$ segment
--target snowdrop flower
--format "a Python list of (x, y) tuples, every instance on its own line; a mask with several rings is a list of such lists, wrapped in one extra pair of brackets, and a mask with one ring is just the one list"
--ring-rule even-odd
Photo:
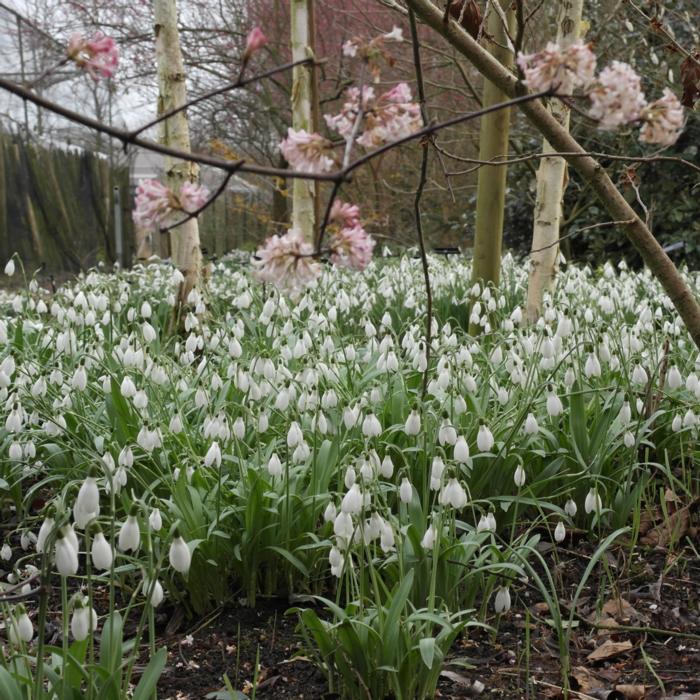
[(648, 376), (646, 371), (640, 364), (636, 364), (633, 370), (631, 379), (632, 383), (637, 385), (644, 386), (648, 383)]
[(566, 529), (563, 521), (559, 521), (555, 527), (554, 536), (555, 542), (559, 543), (563, 542), (566, 537)]
[(94, 514), (93, 518), (98, 516), (100, 511), (99, 498), (99, 491), (94, 474), (91, 474), (86, 477), (79, 490), (75, 504), (75, 509), (87, 514)]
[(675, 432), (679, 432), (681, 429), (683, 425), (682, 419), (680, 415), (676, 414), (673, 419), (671, 425), (672, 431)]
[(599, 513), (602, 509), (602, 501), (596, 489), (591, 487), (586, 497), (584, 505), (584, 509), (587, 514), (594, 513), (592, 512)]
[(175, 529), (174, 537), (169, 550), (169, 562), (173, 569), (183, 574), (187, 574), (191, 564), (191, 553), (187, 544)]
[(691, 409), (688, 409), (684, 415), (683, 418), (682, 424), (684, 428), (690, 428), (696, 426), (698, 422), (698, 420), (694, 413)]
[(632, 432), (628, 430), (624, 432), (623, 439), (623, 443), (628, 449), (633, 447), (635, 444), (635, 438)]
[(413, 489), (411, 484), (408, 478), (404, 477), (400, 485), (399, 490), (399, 496), (402, 503), (408, 504), (412, 499), (413, 493)]
[(350, 488), (341, 501), (341, 511), (350, 514), (355, 514), (361, 511), (363, 503), (362, 493), (357, 483), (355, 483)]
[(362, 430), (363, 435), (367, 438), (378, 437), (382, 432), (381, 424), (374, 413), (370, 413), (363, 419)]
[(567, 515), (572, 518), (576, 516), (577, 510), (577, 506), (575, 502), (572, 498), (569, 498), (566, 503), (564, 509)]
[(334, 523), (334, 534), (338, 537), (348, 540), (353, 536), (354, 528), (352, 518), (350, 514), (341, 510), (336, 517)]
[(19, 647), (23, 642), (28, 644), (32, 640), (34, 632), (32, 623), (23, 604), (19, 604), (15, 610), (14, 614), (10, 619), (10, 623), (8, 627), (8, 637), (13, 646)]
[(413, 436), (417, 436), (420, 432), (421, 426), (421, 422), (420, 415), (417, 410), (415, 404), (406, 421), (404, 430), (405, 430), (406, 435)]
[(453, 456), (455, 461), (461, 464), (464, 464), (468, 462), (470, 457), (470, 453), (468, 444), (466, 440), (463, 436), (459, 436), (454, 444)]
[(683, 384), (683, 380), (678, 367), (674, 365), (670, 369), (667, 376), (667, 383), (670, 389), (673, 390), (680, 388)]
[(328, 559), (331, 569), (332, 576), (341, 577), (345, 560), (343, 555), (337, 547), (333, 546), (330, 550)]
[(443, 488), (439, 497), (439, 501), (441, 505), (451, 505), (454, 509), (459, 510), (465, 506), (468, 500), (466, 492), (456, 478), (451, 478)]
[(599, 377), (601, 376), (601, 366), (598, 358), (595, 353), (591, 352), (588, 355), (584, 368), (584, 374), (586, 378)]
[(524, 424), (524, 431), (526, 435), (532, 435), (538, 433), (539, 427), (536, 419), (532, 413), (529, 412)]
[(294, 448), (302, 442), (303, 438), (303, 433), (299, 425), (295, 420), (291, 424), (287, 434), (287, 444), (289, 448)]
[(45, 544), (47, 538), (53, 529), (55, 524), (55, 521), (52, 515), (47, 515), (47, 516), (42, 523), (37, 536), (36, 545), (36, 549), (37, 553), (43, 553)]
[(221, 465), (222, 461), (222, 454), (218, 442), (214, 441), (209, 448), (204, 458), (203, 462), (205, 467), (210, 467), (214, 466), (218, 469)]
[(155, 608), (160, 605), (164, 598), (164, 592), (161, 583), (156, 579), (152, 584), (148, 578), (144, 577), (143, 582), (143, 589), (144, 593), (151, 591), (150, 603)]
[(495, 443), (493, 435), (487, 426), (483, 423), (481, 423), (477, 436), (477, 447), (480, 452), (490, 452)]
[(281, 462), (277, 454), (273, 453), (270, 458), (267, 465), (267, 469), (270, 476), (275, 477), (281, 476), (283, 471)]
[(9, 561), (12, 557), (12, 551), (9, 545), (6, 542), (0, 549), (0, 559), (5, 561)]
[(625, 425), (629, 424), (631, 417), (631, 409), (629, 401), (624, 401), (619, 413), (618, 416), (619, 419), (622, 424)]
[(443, 460), (438, 454), (432, 460), (430, 484), (430, 490), (438, 490), (441, 486), (442, 477), (445, 467)]
[(508, 586), (501, 586), (496, 593), (494, 600), (494, 611), (498, 614), (507, 613), (511, 606), (511, 598)]
[(525, 485), (526, 481), (526, 474), (522, 464), (519, 464), (516, 469), (514, 473), (514, 482), (517, 487), (521, 488)]
[(159, 508), (154, 508), (149, 515), (149, 525), (152, 531), (157, 532), (161, 530), (163, 524), (161, 514)]
[(82, 641), (87, 638), (90, 631), (94, 632), (97, 627), (97, 615), (94, 609), (90, 608), (87, 599), (79, 595), (74, 601), (74, 606), (70, 625), (72, 635), (76, 641)]
[(457, 438), (457, 434), (449, 419), (447, 412), (443, 412), (443, 420), (438, 432), (438, 441), (441, 446), (448, 445), (455, 445)]
[(75, 575), (78, 569), (78, 549), (64, 531), (59, 533), (56, 539), (55, 546), (54, 557), (57, 569), (60, 575), (65, 576), (70, 576)]
[(15, 272), (15, 264), (13, 258), (10, 258), (6, 264), (4, 270), (5, 274), (9, 277), (13, 276)]
[(99, 528), (94, 536), (91, 547), (91, 556), (94, 567), (98, 570), (105, 571), (110, 569), (113, 561), (113, 552), (112, 548), (102, 532)]
[(392, 479), (394, 469), (394, 465), (390, 455), (387, 454), (382, 461), (379, 470), (380, 475), (386, 479)]
[(118, 548), (123, 552), (131, 551), (135, 552), (139, 549), (140, 543), (140, 530), (136, 514), (136, 507), (134, 506), (131, 512), (120, 528), (118, 539)]
[(561, 400), (550, 386), (546, 402), (546, 408), (547, 412), (550, 417), (557, 417), (563, 413), (563, 405)]
[(431, 524), (427, 529), (421, 541), (421, 546), (426, 550), (431, 550), (434, 546), (437, 533), (434, 524)]
[(385, 554), (391, 551), (395, 548), (395, 538), (393, 529), (389, 523), (382, 521), (380, 532), (380, 547)]

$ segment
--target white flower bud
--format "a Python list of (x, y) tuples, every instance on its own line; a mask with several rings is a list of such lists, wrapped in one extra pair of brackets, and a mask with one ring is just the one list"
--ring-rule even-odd
[(191, 562), (191, 554), (188, 546), (182, 537), (178, 535), (172, 541), (169, 552), (169, 557), (170, 565), (177, 571), (181, 573), (186, 574), (189, 570)]

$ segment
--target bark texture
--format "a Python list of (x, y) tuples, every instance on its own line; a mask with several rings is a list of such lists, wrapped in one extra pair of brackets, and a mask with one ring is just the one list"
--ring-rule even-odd
[[(159, 90), (158, 115), (187, 103), (185, 75), (177, 25), (177, 11), (176, 0), (154, 0), (156, 51)], [(185, 278), (180, 290), (180, 301), (184, 302), (191, 289), (199, 282), (202, 260), (198, 221), (194, 219), (170, 231), (172, 262), (182, 273)], [(187, 151), (191, 150), (190, 137), (186, 109), (161, 122), (160, 140), (163, 144)], [(200, 169), (196, 163), (166, 158), (166, 173), (167, 185), (177, 193), (185, 181), (197, 182)]]
[[(562, 157), (548, 156), (541, 159), (537, 174), (537, 188), (530, 262), (530, 268), (526, 309), (526, 318), (531, 324), (537, 320), (541, 312), (544, 293), (552, 287), (557, 272), (559, 251), (558, 241), (563, 210), (564, 183), (566, 175), (566, 162)], [(564, 48), (579, 40), (583, 7), (583, 0), (560, 0), (557, 19), (556, 42)], [(550, 111), (564, 129), (569, 130), (570, 111), (566, 104), (560, 100), (554, 99), (548, 106)], [(545, 138), (543, 145), (543, 153), (555, 153), (554, 149)]]
[[(696, 345), (700, 349), (700, 305), (686, 281), (647, 227), (615, 186), (605, 170), (593, 157), (587, 155), (581, 146), (547, 109), (541, 101), (535, 100), (520, 105), (524, 114), (549, 142), (556, 152), (570, 152), (577, 155), (564, 156), (566, 161), (588, 182), (611, 217), (616, 221), (643, 258), (646, 264), (662, 285), (680, 315)], [(524, 92), (524, 88), (513, 74), (453, 21), (444, 26), (441, 9), (429, 0), (405, 0), (417, 16), (443, 36), (485, 76), (500, 88), (506, 95), (514, 97)]]
[[(292, 104), (292, 125), (295, 130), (313, 131), (312, 114), (312, 71), (307, 65), (293, 68), (293, 80), (291, 100)], [(292, 212), (292, 226), (301, 231), (306, 239), (310, 241), (314, 239), (315, 205), (315, 183), (310, 180), (295, 179), (293, 183)], [(291, 0), (291, 35), (292, 61), (299, 61), (309, 57), (312, 53), (312, 40), (310, 34), (310, 11), (313, 0)]]

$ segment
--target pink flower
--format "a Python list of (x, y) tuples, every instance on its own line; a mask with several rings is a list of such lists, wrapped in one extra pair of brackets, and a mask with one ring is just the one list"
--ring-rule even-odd
[(333, 169), (334, 161), (329, 156), (331, 144), (328, 140), (316, 133), (309, 133), (304, 130), (296, 131), (290, 127), (287, 138), (280, 143), (280, 150), (292, 168), (301, 172), (312, 173), (321, 173), (328, 172)]
[(133, 212), (133, 219), (135, 224), (142, 228), (148, 229), (156, 227), (168, 218), (177, 204), (171, 190), (157, 180), (141, 180), (138, 186), (135, 201), (135, 208)]
[(352, 58), (356, 56), (358, 52), (359, 47), (357, 41), (352, 39), (346, 41), (342, 46), (342, 51), (344, 56)]
[(190, 182), (184, 182), (181, 188), (179, 199), (180, 208), (187, 213), (192, 213), (198, 211), (207, 203), (209, 196), (209, 191), (206, 187)]
[(90, 40), (78, 33), (71, 35), (68, 46), (68, 56), (80, 67), (85, 69), (91, 76), (95, 80), (112, 77), (118, 68), (119, 58), (119, 51), (115, 41), (101, 32), (96, 32)]
[(249, 33), (246, 40), (246, 48), (244, 54), (244, 61), (249, 59), (254, 53), (264, 47), (268, 41), (265, 35), (259, 27), (254, 27)]
[(641, 80), (632, 67), (625, 63), (614, 60), (611, 65), (607, 67), (599, 74), (597, 84), (590, 93), (592, 105), (589, 116), (599, 120), (601, 128), (612, 129), (639, 119), (641, 111), (646, 105), (644, 94), (641, 89)]
[(359, 207), (336, 199), (331, 207), (330, 218), (331, 222), (339, 224), (341, 228), (354, 228), (359, 225)]
[(666, 87), (661, 98), (643, 108), (641, 112), (641, 118), (644, 122), (640, 134), (640, 141), (647, 143), (668, 146), (673, 145), (677, 140), (682, 130), (684, 117), (683, 107), (675, 94)]
[(306, 241), (301, 232), (296, 229), (290, 229), (282, 236), (274, 235), (268, 238), (263, 247), (258, 250), (252, 264), (254, 268), (254, 276), (260, 281), (272, 283), (283, 291), (293, 295), (297, 294), (307, 285), (317, 278), (320, 273), (320, 264), (312, 257), (314, 250), (312, 244)]
[(596, 65), (596, 58), (588, 45), (579, 41), (562, 50), (556, 43), (548, 43), (545, 49), (533, 54), (519, 54), (517, 61), (525, 76), (524, 83), (535, 92), (545, 91), (553, 89), (559, 94), (567, 95), (572, 93), (577, 86), (586, 86), (591, 83), (594, 77)]
[(331, 261), (335, 266), (352, 268), (358, 270), (364, 270), (371, 261), (375, 242), (373, 238), (369, 236), (359, 224), (352, 228), (344, 228), (333, 234), (331, 241)]

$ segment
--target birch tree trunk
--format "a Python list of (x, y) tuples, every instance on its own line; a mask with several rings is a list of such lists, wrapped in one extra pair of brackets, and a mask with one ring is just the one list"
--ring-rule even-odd
[[(177, 25), (177, 11), (176, 0), (154, 0), (156, 52), (159, 92), (157, 114), (161, 114), (171, 109), (181, 106), (187, 102), (185, 75)], [(199, 281), (202, 261), (198, 222), (196, 218), (170, 231), (172, 263), (182, 272), (185, 279), (180, 288), (180, 304), (185, 301), (190, 291)], [(189, 127), (185, 110), (161, 122), (160, 140), (163, 144), (187, 151), (191, 150)], [(166, 183), (174, 192), (178, 192), (185, 181), (197, 182), (199, 175), (198, 164), (174, 159), (167, 157), (166, 162)]]
[[(563, 207), (564, 182), (566, 175), (566, 163), (562, 157), (551, 156), (541, 159), (537, 174), (537, 189), (534, 220), (526, 310), (526, 318), (531, 324), (537, 320), (541, 312), (544, 293), (552, 286), (557, 272), (559, 249), (558, 244)], [(583, 0), (561, 0), (557, 20), (556, 42), (563, 47), (567, 47), (579, 39), (581, 26)], [(570, 110), (562, 100), (552, 99), (549, 105), (549, 110), (565, 130), (569, 130)], [(543, 145), (543, 153), (556, 152), (545, 138)]]
[[(305, 65), (293, 68), (293, 79), (291, 99), (292, 115), (292, 125), (295, 130), (313, 131), (312, 116), (312, 69)], [(292, 226), (301, 231), (305, 239), (312, 241), (314, 237), (315, 207), (315, 187), (313, 182), (295, 178), (293, 182), (292, 213)], [(310, 35), (310, 11), (313, 0), (291, 0), (291, 44), (293, 61), (300, 61), (312, 55), (312, 39)]]
[[(478, 176), (474, 247), (473, 254), (472, 282), (499, 283), (500, 273), (507, 166), (481, 166)], [(503, 109), (481, 117), (480, 125), (479, 160), (487, 161), (508, 154), (510, 119), (510, 109)], [(486, 31), (487, 35), (494, 38), (489, 48), (492, 54), (504, 66), (512, 66), (514, 58), (513, 53), (508, 47), (508, 38), (503, 18), (508, 22), (508, 32), (512, 37), (514, 26), (514, 10), (510, 0), (496, 0), (504, 10), (504, 17), (500, 16), (493, 7), (489, 8)], [(503, 101), (508, 97), (490, 80), (485, 80), (482, 103), (485, 108)], [(470, 323), (470, 333), (475, 334), (480, 331), (480, 326)]]
[[(657, 278), (677, 310), (696, 346), (700, 349), (700, 305), (686, 278), (679, 271), (643, 221), (615, 185), (603, 166), (586, 152), (570, 134), (549, 112), (539, 99), (521, 103), (519, 108), (528, 119), (551, 144), (558, 153), (566, 153), (565, 159), (591, 187), (606, 210), (637, 250), (652, 273)], [(444, 11), (430, 0), (406, 0), (406, 4), (413, 9), (417, 16), (449, 41), (483, 75), (493, 82), (510, 98), (523, 93), (523, 87), (512, 73), (453, 21), (445, 25), (443, 19)]]

